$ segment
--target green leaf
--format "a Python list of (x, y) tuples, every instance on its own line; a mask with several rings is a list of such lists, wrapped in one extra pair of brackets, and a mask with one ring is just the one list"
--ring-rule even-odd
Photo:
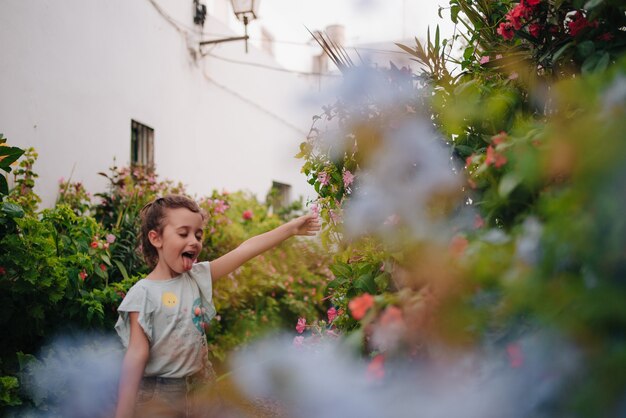
[(5, 195), (7, 195), (9, 191), (8, 188), (8, 184), (6, 179), (5, 176), (0, 174), (0, 196)]
[(103, 254), (104, 255), (101, 255), (102, 260), (109, 266), (111, 266), (111, 261), (109, 257), (107, 255)]
[(344, 277), (348, 278), (352, 276), (352, 271), (351, 267), (347, 264), (339, 262), (328, 267), (330, 268), (330, 269), (336, 277)]
[(378, 292), (383, 292), (387, 290), (389, 283), (389, 274), (387, 273), (382, 273), (374, 278), (374, 281), (377, 287)]
[(578, 44), (577, 48), (582, 57), (587, 57), (594, 53), (595, 49), (595, 45), (593, 41), (589, 40), (584, 41), (579, 44)]
[(24, 150), (17, 147), (10, 147), (2, 146), (0, 149), (0, 156), (3, 156), (5, 158), (0, 159), (0, 168), (7, 172), (11, 171), (9, 166), (14, 162), (21, 156), (24, 154)]
[(451, 19), (453, 23), (457, 24), (458, 22), (458, 15), (461, 9), (460, 8), (458, 5), (454, 5), (450, 7), (451, 15)]
[(498, 193), (502, 198), (506, 198), (520, 183), (520, 179), (516, 175), (512, 173), (507, 173), (509, 174), (504, 175), (500, 181), (498, 189)]
[(589, 10), (593, 9), (594, 8), (603, 3), (604, 0), (590, 0), (584, 5), (584, 9)]
[(595, 71), (598, 72), (603, 72), (608, 67), (610, 60), (610, 54), (606, 51), (599, 59), (595, 67)]
[(113, 261), (119, 270), (125, 280), (129, 280), (129, 276), (126, 269), (122, 263), (118, 260), (113, 260)]
[[(22, 218), (24, 215), (24, 211), (22, 207), (20, 205), (8, 202), (5, 202), (0, 204), (1, 212), (12, 218)], [(4, 178), (1, 175), (0, 178)]]
[(373, 277), (370, 273), (360, 276), (354, 283), (354, 287), (358, 289), (371, 294), (375, 294), (377, 293), (376, 289), (376, 285)]
[(565, 51), (574, 45), (574, 43), (573, 42), (569, 42), (564, 45), (558, 50), (554, 54), (552, 57), (552, 61), (553, 63), (557, 61)]

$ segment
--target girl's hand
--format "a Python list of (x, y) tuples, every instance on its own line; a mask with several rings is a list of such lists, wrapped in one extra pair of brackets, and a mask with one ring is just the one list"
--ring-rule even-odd
[(315, 235), (321, 228), (321, 224), (319, 220), (318, 215), (314, 214), (307, 214), (294, 219), (288, 222), (288, 224), (292, 232), (292, 235), (311, 236)]

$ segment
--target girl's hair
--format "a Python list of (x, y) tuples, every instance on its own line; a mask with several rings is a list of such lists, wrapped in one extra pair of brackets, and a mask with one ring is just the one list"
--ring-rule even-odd
[(205, 217), (203, 212), (195, 201), (184, 195), (169, 195), (155, 199), (143, 207), (140, 212), (141, 223), (140, 238), (141, 251), (147, 264), (151, 269), (155, 267), (158, 262), (158, 254), (157, 250), (150, 242), (148, 235), (151, 230), (155, 230), (160, 234), (164, 228), (162, 222), (166, 215), (166, 209), (185, 208), (195, 213), (199, 213), (204, 221)]

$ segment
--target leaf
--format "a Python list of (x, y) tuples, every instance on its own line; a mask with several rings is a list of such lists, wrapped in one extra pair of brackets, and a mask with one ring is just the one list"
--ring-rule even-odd
[(507, 173), (509, 174), (504, 175), (500, 181), (498, 188), (498, 193), (502, 198), (506, 198), (520, 183), (520, 179), (516, 175), (512, 173)]
[(588, 57), (592, 54), (593, 54), (595, 50), (595, 46), (594, 42), (590, 40), (585, 41), (578, 44), (577, 48), (582, 57)]
[(574, 43), (573, 42), (569, 42), (561, 47), (559, 50), (556, 51), (552, 57), (552, 61), (553, 63), (557, 61), (565, 51), (574, 45)]
[(113, 261), (122, 275), (124, 279), (125, 280), (129, 280), (129, 276), (126, 269), (122, 263), (118, 260), (113, 260)]
[(351, 268), (348, 264), (342, 263), (337, 263), (330, 266), (329, 267), (330, 269), (336, 277), (344, 277), (348, 278), (352, 276), (352, 272)]
[(590, 0), (584, 5), (584, 9), (589, 10), (593, 9), (594, 8), (603, 3), (604, 0)]
[(8, 188), (8, 184), (6, 178), (5, 179), (4, 175), (0, 175), (0, 196), (5, 195), (7, 195), (9, 191)]
[(111, 266), (111, 261), (109, 257), (107, 255), (103, 254), (104, 255), (101, 255), (102, 260), (109, 266)]
[(600, 58), (597, 63), (595, 67), (595, 71), (598, 72), (603, 72), (607, 68), (610, 61), (610, 54), (606, 51)]
[(382, 273), (374, 278), (374, 281), (377, 287), (378, 291), (379, 292), (383, 292), (387, 290), (389, 283), (389, 274), (387, 273)]
[(459, 6), (457, 5), (453, 5), (450, 9), (451, 15), (451, 19), (453, 23), (457, 24), (458, 22), (458, 15), (461, 10)]
[(376, 289), (376, 285), (373, 277), (370, 273), (360, 276), (354, 283), (354, 287), (368, 293), (373, 294), (377, 293)]
[[(8, 216), (12, 218), (22, 218), (24, 215), (24, 211), (22, 207), (20, 205), (8, 202), (5, 202), (1, 204), (1, 211)], [(4, 178), (2, 177), (0, 176), (0, 178)]]

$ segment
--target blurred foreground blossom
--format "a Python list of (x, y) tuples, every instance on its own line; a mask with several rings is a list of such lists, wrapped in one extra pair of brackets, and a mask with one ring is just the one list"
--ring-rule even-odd
[[(431, 417), (464, 417), (469, 418), (500, 417), (520, 418), (524, 417), (551, 416), (550, 411), (555, 395), (573, 375), (578, 362), (576, 351), (568, 344), (556, 337), (543, 332), (516, 341), (511, 358), (511, 350), (505, 347), (477, 352), (451, 353), (443, 349), (436, 355), (436, 361), (415, 361), (387, 360), (382, 352), (368, 361), (355, 358), (349, 347), (330, 340), (318, 344), (316, 350), (301, 350), (292, 346), (298, 343), (278, 338), (263, 341), (240, 352), (234, 359), (235, 380), (248, 396), (278, 399), (287, 408), (288, 416), (302, 418), (342, 418), (346, 417), (377, 418), (387, 416), (396, 418)], [(523, 351), (524, 361), (518, 359)]]

